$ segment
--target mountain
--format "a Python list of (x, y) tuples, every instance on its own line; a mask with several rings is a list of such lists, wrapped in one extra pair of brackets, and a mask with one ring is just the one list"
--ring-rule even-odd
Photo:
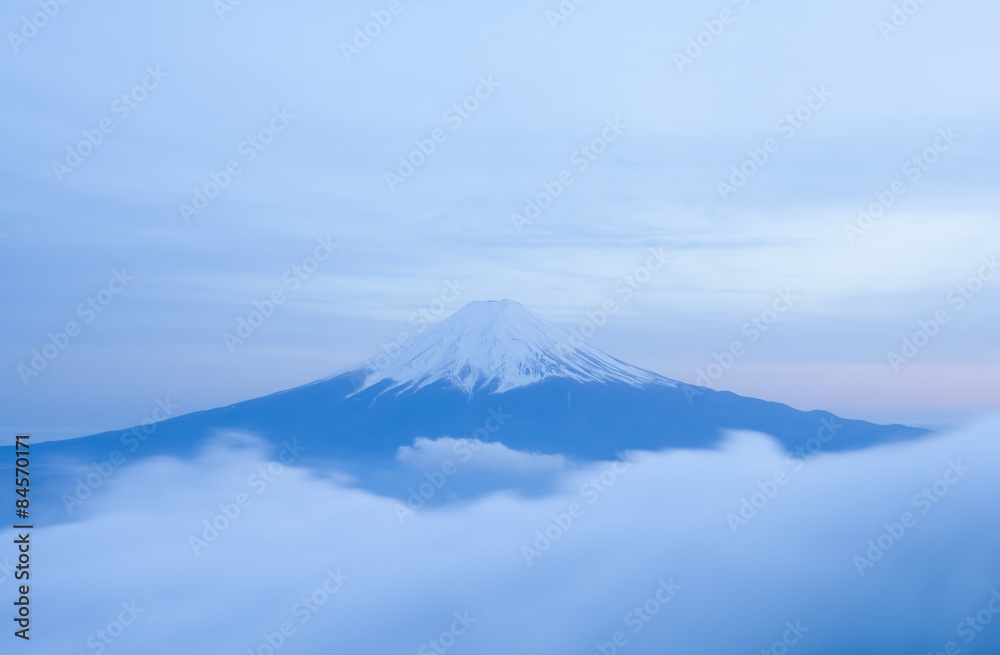
[(374, 357), (348, 370), (356, 378), (360, 378), (359, 392), (383, 384), (381, 392), (418, 390), (436, 383), (450, 384), (471, 396), (475, 393), (500, 393), (546, 380), (565, 379), (583, 383), (622, 383), (637, 387), (653, 384), (664, 384), (675, 387), (676, 382), (620, 361), (584, 344), (574, 347), (567, 335), (553, 325), (545, 322), (513, 300), (471, 302), (447, 319), (421, 335), (404, 351), (399, 351), (396, 357), (385, 355)]
[[(785, 405), (681, 383), (628, 364), (574, 339), (511, 300), (470, 303), (407, 343), (327, 378), (296, 388), (220, 408), (185, 415), (157, 423), (137, 455), (191, 455), (214, 433), (231, 429), (253, 432), (276, 444), (293, 437), (307, 448), (301, 462), (392, 462), (399, 447), (413, 444), (415, 438), (466, 437), (497, 441), (518, 450), (565, 455), (582, 460), (613, 458), (621, 449), (706, 448), (717, 443), (725, 429), (757, 430), (773, 436), (790, 450), (804, 448), (837, 451), (926, 435), (928, 431), (897, 425), (886, 426), (839, 418), (828, 412), (797, 410)], [(121, 448), (131, 431), (123, 430), (39, 446), (61, 457), (91, 457)]]

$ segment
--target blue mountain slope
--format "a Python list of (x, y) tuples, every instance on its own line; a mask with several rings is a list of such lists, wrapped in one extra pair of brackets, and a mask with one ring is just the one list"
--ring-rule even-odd
[[(495, 440), (515, 449), (546, 453), (558, 453), (581, 459), (608, 459), (622, 449), (703, 448), (715, 445), (724, 429), (748, 429), (769, 433), (789, 449), (847, 450), (927, 434), (927, 430), (842, 419), (823, 411), (799, 411), (788, 406), (680, 383), (621, 362), (584, 344), (573, 344), (562, 332), (511, 301), (470, 303), (391, 357), (374, 358), (333, 377), (290, 390), (220, 408), (181, 416), (157, 424), (154, 433), (136, 451), (136, 457), (163, 454), (191, 455), (215, 432), (232, 429), (253, 432), (276, 444), (293, 437), (306, 447), (301, 462), (334, 460), (356, 462), (391, 461), (400, 446), (412, 444), (415, 437), (463, 437)], [(115, 431), (73, 440), (40, 445), (38, 450), (51, 453), (49, 459), (105, 456), (111, 450), (124, 448), (130, 431)]]

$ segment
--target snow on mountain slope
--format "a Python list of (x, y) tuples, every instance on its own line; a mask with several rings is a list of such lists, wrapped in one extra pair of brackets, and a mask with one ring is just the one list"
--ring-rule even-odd
[(637, 386), (652, 384), (676, 386), (675, 381), (627, 364), (585, 344), (574, 346), (568, 335), (555, 326), (540, 319), (517, 302), (504, 300), (470, 302), (396, 352), (378, 355), (348, 370), (359, 381), (358, 392), (386, 381), (390, 383), (385, 391), (416, 389), (438, 382), (449, 383), (469, 394), (475, 391), (501, 392), (552, 378), (567, 378), (583, 382), (617, 382)]

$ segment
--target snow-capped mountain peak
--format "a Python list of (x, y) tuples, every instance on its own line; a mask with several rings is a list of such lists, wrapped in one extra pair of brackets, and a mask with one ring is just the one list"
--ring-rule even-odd
[(398, 350), (373, 357), (350, 370), (358, 382), (358, 392), (386, 381), (391, 382), (385, 391), (413, 389), (439, 382), (448, 383), (468, 393), (479, 390), (501, 392), (552, 378), (567, 378), (583, 382), (616, 382), (639, 386), (651, 384), (676, 385), (672, 380), (622, 362), (586, 344), (573, 345), (569, 336), (557, 327), (539, 318), (518, 303), (511, 300), (496, 301), (472, 301)]

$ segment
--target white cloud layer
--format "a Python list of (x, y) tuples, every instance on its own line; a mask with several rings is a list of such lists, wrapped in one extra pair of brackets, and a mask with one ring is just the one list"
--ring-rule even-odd
[[(851, 453), (821, 454), (807, 461), (789, 460), (764, 435), (735, 434), (720, 451), (668, 451), (575, 469), (493, 445), (478, 457), (496, 457), (498, 469), (540, 467), (553, 478), (554, 491), (526, 499), (506, 491), (421, 509), (401, 524), (396, 515), (397, 500), (340, 485), (305, 469), (277, 464), (279, 454), (230, 440), (189, 461), (158, 457), (123, 470), (68, 523), (35, 529), (32, 648), (39, 653), (268, 653), (280, 641), (279, 653), (541, 653), (548, 655), (604, 653), (757, 653), (782, 639), (793, 653), (937, 653), (953, 640), (963, 653), (994, 652), (1000, 641), (1000, 625), (983, 625), (1000, 580), (995, 509), (1000, 501), (1000, 417), (970, 428), (934, 438)], [(421, 441), (400, 453), (409, 465), (435, 466), (449, 440)], [(13, 557), (10, 530), (0, 533), (0, 560)], [(0, 583), (4, 598), (14, 593), (13, 579)]]
[(517, 474), (540, 473), (558, 473), (564, 469), (566, 462), (564, 456), (522, 452), (511, 449), (498, 442), (484, 442), (474, 439), (457, 439), (450, 437), (435, 439), (421, 437), (416, 439), (413, 446), (401, 446), (397, 452), (397, 460), (411, 467), (427, 470), (441, 466), (446, 462), (454, 462), (456, 470), (461, 464), (464, 469), (495, 471)]

